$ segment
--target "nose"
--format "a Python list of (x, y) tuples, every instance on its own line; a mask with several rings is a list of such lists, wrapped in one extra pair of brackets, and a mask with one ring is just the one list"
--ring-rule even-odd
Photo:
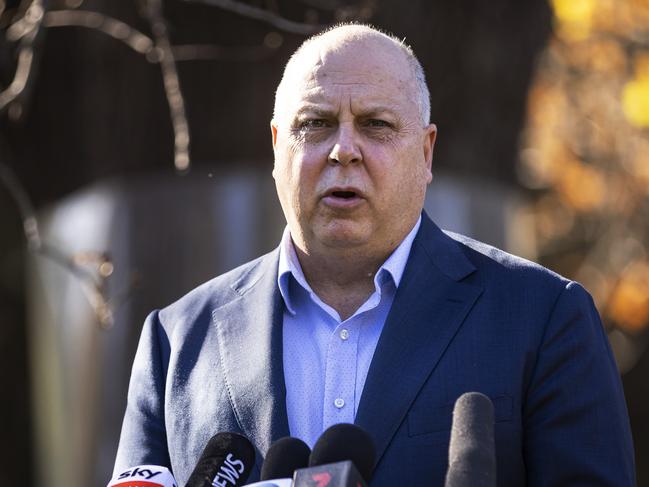
[(335, 141), (328, 157), (329, 162), (336, 164), (340, 164), (344, 166), (362, 161), (362, 154), (357, 141), (357, 135), (353, 127), (346, 124), (340, 124)]

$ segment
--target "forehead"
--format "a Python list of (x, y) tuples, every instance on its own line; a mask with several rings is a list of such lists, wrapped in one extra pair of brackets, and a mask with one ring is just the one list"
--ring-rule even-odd
[(283, 108), (292, 111), (299, 109), (300, 105), (338, 103), (348, 102), (353, 105), (378, 103), (392, 106), (398, 110), (417, 110), (414, 78), (409, 62), (397, 46), (374, 40), (360, 42), (350, 43), (340, 46), (315, 46), (303, 53), (295, 61), (290, 81), (286, 87), (287, 95)]

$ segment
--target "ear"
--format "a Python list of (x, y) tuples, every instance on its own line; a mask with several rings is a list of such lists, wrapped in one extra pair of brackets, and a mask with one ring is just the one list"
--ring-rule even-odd
[(429, 184), (432, 180), (432, 163), (434, 147), (436, 139), (437, 133), (437, 128), (435, 124), (431, 124), (424, 128), (423, 150), (424, 154), (424, 158), (426, 166), (427, 172), (427, 181)]
[(278, 130), (276, 121), (273, 118), (270, 123), (271, 132), (272, 136), (272, 142), (273, 150), (275, 149), (277, 141), (277, 132)]
[[(273, 118), (270, 123), (272, 142), (273, 151), (275, 152), (276, 148), (277, 141), (277, 137), (278, 129), (276, 121)], [(276, 178), (276, 170), (277, 168), (275, 162), (273, 165), (272, 176), (275, 180)]]

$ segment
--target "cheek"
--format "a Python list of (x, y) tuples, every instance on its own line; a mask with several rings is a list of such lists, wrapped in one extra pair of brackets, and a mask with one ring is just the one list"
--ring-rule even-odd
[(295, 161), (300, 161), (295, 163), (295, 164), (300, 166), (300, 170), (309, 171), (315, 170), (325, 164), (331, 151), (331, 145), (325, 142), (315, 143), (310, 143), (303, 141), (296, 141), (289, 146), (288, 150), (289, 156)]
[(302, 151), (304, 146), (303, 139), (295, 137), (290, 137), (286, 146), (286, 152), (293, 155)]
[(289, 206), (299, 213), (306, 205), (308, 207), (309, 197), (315, 193), (315, 185), (317, 181), (317, 172), (314, 165), (309, 162), (308, 155), (301, 151), (294, 151), (287, 147), (283, 152), (277, 151), (275, 155), (276, 159), (273, 171), (273, 176), (276, 182), (277, 189), (281, 199)]
[(287, 147), (286, 156), (286, 160), (290, 161), (287, 170), (290, 174), (290, 178), (294, 181), (295, 186), (304, 192), (312, 192), (316, 187), (317, 183), (326, 164), (328, 153), (323, 144), (294, 143)]
[(396, 208), (406, 209), (423, 204), (423, 200), (429, 180), (429, 174), (424, 160), (418, 154), (401, 152), (392, 155), (388, 160), (388, 164), (384, 165), (377, 176), (381, 179), (380, 184), (382, 188), (380, 192), (384, 194), (383, 204)]
[(283, 140), (277, 144), (274, 152), (275, 160), (273, 171), (273, 176), (279, 184), (285, 187), (290, 187), (294, 185), (295, 178), (299, 175), (301, 156), (298, 145), (293, 142), (290, 140)]

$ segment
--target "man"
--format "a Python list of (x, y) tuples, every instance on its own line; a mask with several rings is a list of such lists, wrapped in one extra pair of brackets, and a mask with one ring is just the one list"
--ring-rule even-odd
[(145, 324), (134, 365), (116, 469), (146, 463), (169, 466), (183, 485), (208, 439), (218, 431), (241, 431), (256, 445), (260, 459), (274, 440), (292, 434), (312, 445), (324, 428), (339, 422), (355, 422), (372, 435), (378, 453), (372, 486), (425, 486), (444, 485), (453, 402), (465, 391), (479, 391), (489, 396), (494, 403), (498, 484), (503, 486), (634, 485), (634, 471), (631, 438), (622, 389), (604, 332), (589, 295), (578, 285), (547, 270), (467, 238), (443, 233), (422, 213), (425, 191), (432, 179), (431, 162), (437, 127), (429, 123), (429, 98), (421, 67), (408, 47), (397, 40), (363, 25), (340, 26), (307, 41), (290, 59), (276, 94), (275, 114), (271, 124), (277, 191), (288, 225), (279, 249), (205, 284), (166, 309), (151, 314)]

